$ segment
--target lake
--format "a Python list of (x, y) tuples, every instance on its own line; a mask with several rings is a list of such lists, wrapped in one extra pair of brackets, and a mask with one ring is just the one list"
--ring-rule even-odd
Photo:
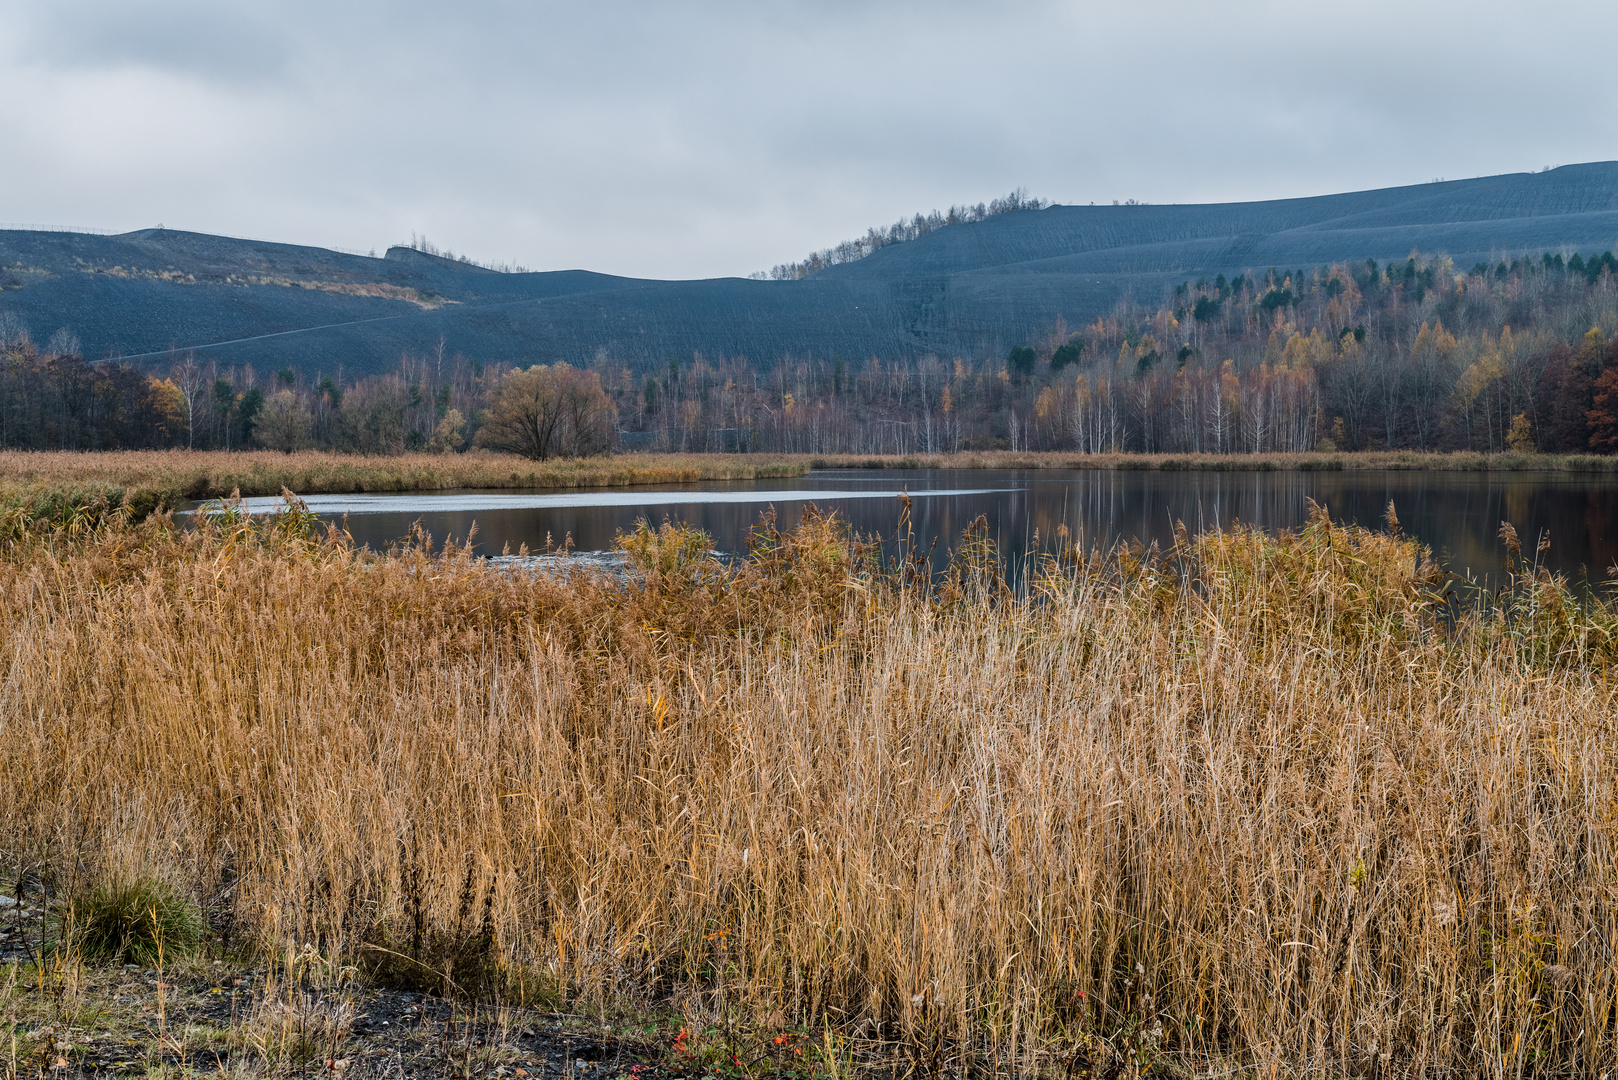
[[(747, 531), (772, 504), (783, 527), (792, 527), (811, 503), (845, 517), (859, 533), (892, 537), (899, 517), (898, 493), (908, 490), (913, 497), (912, 526), (924, 546), (936, 537), (942, 554), (980, 514), (986, 517), (1003, 552), (1013, 556), (1047, 544), (1063, 523), (1086, 547), (1106, 547), (1131, 539), (1168, 544), (1176, 519), (1193, 531), (1240, 522), (1277, 530), (1304, 524), (1310, 498), (1328, 508), (1334, 520), (1378, 527), (1391, 500), (1404, 530), (1428, 543), (1454, 573), (1484, 578), (1497, 577), (1505, 553), (1497, 535), (1502, 521), (1512, 521), (1529, 551), (1541, 536), (1550, 537), (1549, 566), (1575, 580), (1603, 581), (1618, 558), (1618, 476), (1562, 473), (1199, 471), (976, 470), (820, 470), (802, 478), (690, 484), (674, 487), (376, 495), (319, 495), (306, 498), (312, 510), (331, 520), (348, 515), (348, 529), (357, 541), (380, 550), (404, 537), (418, 519), (436, 540), (465, 540), (475, 521), (477, 549), (482, 554), (559, 546), (567, 537), (577, 551), (605, 550), (638, 519), (684, 521), (709, 532), (720, 552), (745, 552)], [(254, 512), (274, 509), (278, 498), (245, 500)]]

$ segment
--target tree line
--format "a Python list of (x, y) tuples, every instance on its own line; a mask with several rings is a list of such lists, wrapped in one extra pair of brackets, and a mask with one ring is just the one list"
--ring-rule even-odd
[(496, 447), (541, 457), (621, 448), (650, 450), (915, 453), (984, 449), (1235, 453), (1341, 448), (1618, 453), (1618, 264), (1612, 255), (1547, 253), (1458, 269), (1445, 256), (1248, 273), (1182, 283), (1154, 306), (1127, 302), (1083, 327), (1057, 322), (1007, 348), (974, 357), (784, 356), (765, 362), (695, 353), (647, 368), (599, 351), (591, 364), (485, 365), (444, 345), (403, 357), (393, 371), (357, 379), (287, 368), (267, 373), (177, 354), (155, 369), (85, 361), (66, 332), (37, 347), (15, 321), (0, 318), (0, 446), (45, 449), (148, 447), (324, 449), (373, 454)]
[(1050, 380), (1046, 404), (1030, 403), (1036, 424), (1053, 412), (1064, 417), (1072, 447), (1176, 451), (1293, 450), (1317, 448), (1580, 452), (1618, 451), (1612, 416), (1618, 384), (1618, 292), (1614, 286), (1618, 266), (1610, 252), (1594, 257), (1556, 253), (1476, 265), (1460, 273), (1446, 256), (1378, 265), (1375, 261), (1184, 283), (1155, 311), (1121, 310), (1049, 348), (1050, 367), (1073, 373)]
[(813, 253), (801, 261), (776, 265), (769, 272), (754, 274), (754, 278), (776, 280), (801, 280), (831, 266), (857, 261), (885, 247), (914, 240), (950, 225), (980, 222), (1004, 213), (1041, 209), (1051, 204), (1044, 200), (1029, 196), (1025, 189), (1019, 188), (1001, 198), (966, 206), (952, 206), (946, 211), (934, 210), (927, 214), (918, 213), (908, 219), (902, 218), (887, 228), (871, 227), (865, 235)]
[(634, 372), (605, 362), (602, 379), (614, 396), (623, 426), (647, 444), (670, 449), (725, 449), (743, 443), (759, 451), (911, 453), (1002, 448), (1086, 452), (1248, 452), (1391, 449), (1618, 453), (1618, 265), (1613, 256), (1549, 253), (1457, 269), (1446, 256), (1249, 273), (1182, 283), (1155, 306), (1123, 302), (1107, 316), (1074, 330), (1059, 320), (999, 355), (919, 359), (785, 357), (763, 366), (742, 359), (673, 359), (661, 370)]
[[(566, 365), (485, 365), (439, 346), (425, 355), (406, 354), (392, 372), (345, 381), (340, 373), (309, 376), (291, 366), (264, 375), (249, 365), (227, 367), (180, 352), (155, 371), (117, 362), (91, 363), (79, 355), (76, 341), (58, 334), (45, 348), (37, 346), (15, 320), (0, 320), (0, 448), (41, 450), (90, 450), (172, 448), (208, 450), (269, 449), (289, 452), (314, 448), (365, 454), (394, 454), (409, 451), (456, 452), (477, 444), (539, 458), (600, 454), (615, 446), (616, 415), (596, 372)], [(521, 402), (525, 393), (545, 414), (531, 430), (522, 431)]]

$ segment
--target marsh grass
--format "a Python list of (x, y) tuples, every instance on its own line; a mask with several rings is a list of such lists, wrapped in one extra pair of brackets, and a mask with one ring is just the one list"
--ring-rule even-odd
[(227, 879), (234, 917), (263, 942), (298, 942), (342, 964), (383, 948), (437, 969), (433, 942), (474, 943), (485, 994), (513, 1003), (555, 1001), (577, 1011), (672, 1003), (727, 1046), (791, 1025), (843, 1076), (861, 1039), (898, 1047), (920, 1073), (1178, 1069), (1275, 1075), (1601, 1075), (1618, 1048), (1618, 731), (1612, 607), (1561, 603), (1556, 579), (1524, 573), (1516, 591), (1454, 615), (1444, 575), (1411, 539), (1315, 519), (1298, 532), (1182, 534), (1169, 550), (1053, 551), (1022, 595), (1000, 586), (983, 536), (940, 578), (902, 573), (830, 518), (812, 514), (792, 533), (761, 525), (753, 559), (726, 568), (673, 526), (631, 538), (641, 571), (625, 577), (503, 574), (459, 549), (368, 554), (293, 513), (278, 522), (218, 521), (179, 531), (160, 518), (11, 536), (0, 559), (1, 835), (11, 862), (45, 861), (67, 877), (138, 865), (214, 897)]
[(63, 525), (125, 505), (135, 518), (191, 500), (227, 497), (238, 491), (242, 496), (278, 495), (284, 488), (301, 494), (569, 487), (605, 487), (795, 476), (808, 472), (807, 461), (775, 456), (640, 454), (535, 462), (513, 456), (482, 452), (457, 455), (411, 454), (379, 458), (320, 452), (192, 452), (175, 450), (88, 453), (0, 451), (0, 510)]

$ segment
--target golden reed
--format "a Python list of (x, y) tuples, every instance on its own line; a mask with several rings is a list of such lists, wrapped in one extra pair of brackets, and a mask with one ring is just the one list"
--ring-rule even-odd
[(194, 531), (110, 518), (77, 536), (13, 521), (0, 565), (0, 841), (12, 866), (38, 866), (70, 886), (121, 874), (160, 874), (260, 941), (297, 940), (343, 956), (414, 956), (449, 978), (610, 1006), (653, 1003), (984, 1053), (1016, 1067), (1106, 1044), (1119, 1060), (1274, 1074), (1599, 1075), (1614, 1064), (1618, 1003), (1618, 724), (1611, 608), (1573, 606), (1555, 582), (1534, 579), (1501, 605), (1451, 619), (1435, 596), (1441, 577), (1410, 540), (1316, 521), (1279, 540), (1250, 530), (1182, 539), (1170, 553), (1058, 554), (1021, 597), (997, 584), (982, 537), (931, 587), (814, 516), (794, 535), (764, 530), (753, 562), (725, 570), (679, 529), (643, 530), (626, 541), (639, 569), (631, 576), (518, 574), (415, 546), (376, 558), (319, 535), (296, 511), (264, 526), (229, 518)]
[(367, 456), (316, 451), (287, 454), (269, 451), (189, 451), (44, 452), (0, 450), (0, 506), (78, 504), (101, 496), (119, 504), (127, 496), (141, 514), (153, 509), (173, 508), (185, 500), (278, 494), (285, 488), (302, 494), (565, 487), (599, 487), (799, 476), (809, 471), (808, 460), (775, 455), (632, 454), (535, 462), (511, 455), (480, 451), (461, 454), (410, 453), (392, 456)]

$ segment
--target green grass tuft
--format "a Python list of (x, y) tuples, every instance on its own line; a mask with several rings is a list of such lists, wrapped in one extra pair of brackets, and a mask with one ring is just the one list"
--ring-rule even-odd
[(143, 877), (104, 883), (74, 902), (69, 922), (75, 943), (86, 959), (152, 965), (165, 958), (189, 952), (201, 939), (202, 920), (197, 906), (164, 881)]

